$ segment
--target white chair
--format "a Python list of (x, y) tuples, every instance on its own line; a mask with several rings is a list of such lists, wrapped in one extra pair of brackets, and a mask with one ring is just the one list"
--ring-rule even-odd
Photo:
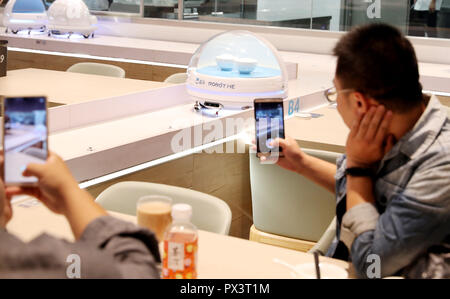
[[(251, 232), (251, 239), (266, 243), (304, 251), (319, 250), (324, 254), (330, 245), (335, 233), (335, 221), (333, 225), (335, 214), (335, 198), (333, 194), (302, 176), (293, 172), (285, 170), (276, 165), (261, 164), (255, 154), (250, 153), (250, 172), (254, 228)], [(335, 163), (340, 154), (332, 152), (304, 149), (306, 153), (330, 162)]]
[(131, 215), (136, 215), (136, 205), (139, 198), (146, 195), (163, 195), (171, 197), (174, 203), (186, 203), (191, 205), (193, 209), (192, 223), (200, 229), (220, 234), (227, 235), (229, 232), (232, 216), (229, 206), (222, 200), (216, 197), (190, 189), (161, 184), (143, 182), (127, 181), (125, 182), (120, 182), (111, 186), (106, 189), (96, 198), (96, 202), (105, 208), (105, 209)]
[(185, 83), (188, 77), (186, 73), (176, 73), (171, 75), (164, 80), (164, 82), (169, 83), (178, 84)]
[(108, 76), (112, 77), (125, 78), (125, 70), (120, 67), (114, 65), (99, 63), (85, 62), (77, 63), (73, 65), (66, 70), (68, 72), (80, 73), (98, 75)]

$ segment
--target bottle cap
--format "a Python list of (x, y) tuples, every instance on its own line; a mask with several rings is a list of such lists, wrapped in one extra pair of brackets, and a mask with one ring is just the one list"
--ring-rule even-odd
[(171, 215), (174, 220), (181, 220), (190, 221), (192, 214), (192, 207), (188, 204), (176, 204), (172, 206), (172, 210)]

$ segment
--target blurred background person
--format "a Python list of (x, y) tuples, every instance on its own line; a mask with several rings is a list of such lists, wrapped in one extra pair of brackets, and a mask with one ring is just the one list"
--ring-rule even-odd
[(431, 37), (437, 37), (437, 14), (440, 9), (442, 4), (442, 0), (413, 0), (411, 12), (409, 26), (408, 35), (412, 36)]

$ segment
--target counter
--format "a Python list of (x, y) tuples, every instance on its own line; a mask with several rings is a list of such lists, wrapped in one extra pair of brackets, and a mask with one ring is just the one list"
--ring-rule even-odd
[[(44, 34), (30, 35), (17, 35), (0, 33), (0, 38), (9, 40), (9, 47), (16, 51), (27, 50), (36, 50), (57, 55), (76, 55), (123, 59), (148, 63), (165, 64), (177, 67), (186, 67), (189, 63), (191, 57), (198, 47), (198, 43), (177, 42), (106, 35), (97, 34), (95, 38), (90, 39), (78, 38), (58, 38), (48, 37)], [(296, 78), (307, 81), (319, 77), (326, 80), (329, 86), (334, 76), (335, 66), (335, 58), (331, 55), (284, 51), (280, 51), (281, 56), (287, 65), (290, 80)], [(450, 64), (419, 63), (419, 69), (423, 86), (425, 90), (437, 91), (450, 93)], [(0, 27), (0, 32), (5, 31)], [(311, 42), (315, 41), (311, 37)], [(423, 51), (421, 46), (420, 51)]]
[[(213, 118), (197, 113), (193, 109), (193, 102), (186, 93), (184, 85), (174, 85), (162, 83), (73, 73), (31, 69), (9, 71), (7, 76), (0, 79), (0, 94), (7, 95), (16, 94), (30, 95), (43, 94), (48, 96), (50, 102), (69, 104), (49, 109), (49, 126), (50, 132), (49, 145), (52, 150), (61, 155), (79, 181), (84, 181), (173, 154), (171, 142), (176, 135), (186, 128), (193, 134), (196, 127), (200, 126), (201, 140), (184, 149), (188, 149), (204, 144), (206, 134), (216, 127), (224, 129), (227, 118), (253, 118), (253, 111), (228, 111), (218, 118)], [(326, 104), (322, 92), (312, 92), (328, 85), (317, 77), (306, 80), (308, 84), (298, 80), (289, 81), (289, 98), (300, 103), (299, 108), (303, 110)], [(320, 129), (315, 136), (298, 136), (298, 138), (315, 137), (311, 141), (329, 143), (328, 131)], [(235, 131), (221, 137), (229, 137), (240, 132)], [(291, 131), (306, 132), (300, 128)], [(289, 131), (289, 120), (287, 130)]]

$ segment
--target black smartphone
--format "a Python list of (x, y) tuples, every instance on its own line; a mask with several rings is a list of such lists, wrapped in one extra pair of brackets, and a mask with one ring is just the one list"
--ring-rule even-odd
[(254, 106), (256, 133), (257, 157), (267, 156), (268, 157), (278, 157), (283, 155), (281, 147), (274, 147), (269, 144), (277, 138), (285, 138), (284, 125), (284, 114), (283, 99), (279, 98), (266, 98), (262, 99), (254, 99)]
[(33, 186), (37, 184), (37, 177), (24, 177), (22, 174), (29, 163), (45, 163), (48, 156), (48, 120), (47, 99), (43, 96), (37, 96), (35, 97), (7, 97), (3, 98), (2, 112), (3, 118), (3, 141), (4, 161), (3, 174), (5, 185), (26, 186)]

